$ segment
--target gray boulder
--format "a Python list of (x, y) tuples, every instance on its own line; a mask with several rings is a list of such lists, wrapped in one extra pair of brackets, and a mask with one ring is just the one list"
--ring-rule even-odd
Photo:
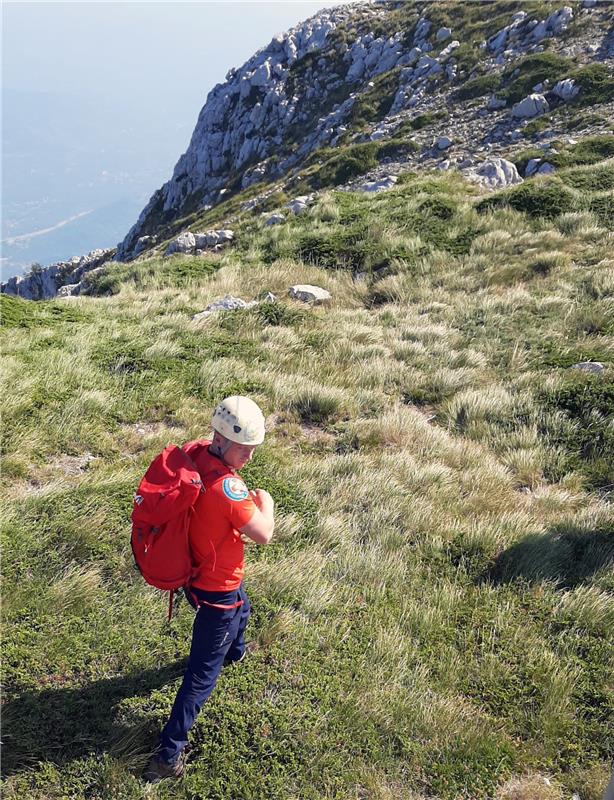
[(234, 240), (234, 233), (230, 230), (209, 230), (211, 231), (202, 232), (194, 234), (195, 240), (195, 246), (197, 250), (211, 250), (218, 249)]
[(188, 231), (184, 231), (172, 241), (171, 241), (165, 252), (165, 256), (167, 256), (178, 253), (183, 254), (193, 253), (196, 248), (196, 242), (194, 234)]
[(528, 162), (525, 169), (525, 177), (529, 177), (535, 174), (538, 170), (539, 166), (542, 162), (542, 159), (536, 158), (531, 158)]
[(512, 116), (519, 118), (531, 118), (542, 114), (549, 111), (549, 105), (546, 99), (543, 95), (535, 93), (528, 96), (512, 107)]
[(472, 180), (482, 185), (492, 189), (498, 189), (517, 184), (523, 182), (515, 166), (512, 162), (502, 158), (493, 158), (478, 165), (472, 168), (467, 172), (467, 176)]
[(392, 188), (398, 180), (398, 177), (394, 175), (390, 175), (375, 181), (367, 182), (357, 187), (356, 191), (372, 193), (375, 193)]
[(213, 249), (218, 244), (219, 238), (217, 232), (213, 231), (203, 232), (194, 234), (196, 249), (200, 250)]
[(494, 111), (503, 108), (507, 105), (507, 101), (503, 98), (499, 98), (493, 95), (488, 101), (486, 107), (488, 111)]
[(442, 136), (437, 139), (435, 143), (438, 150), (442, 151), (449, 148), (452, 144), (452, 140), (446, 136)]
[(575, 369), (594, 374), (599, 374), (603, 372), (605, 368), (604, 364), (600, 362), (593, 362), (588, 361), (584, 362), (579, 362), (571, 366), (570, 369)]
[(573, 79), (566, 79), (558, 82), (552, 89), (552, 93), (564, 101), (567, 102), (571, 100), (577, 96), (580, 90)]
[(227, 295), (214, 301), (206, 306), (205, 310), (197, 314), (192, 317), (193, 321), (200, 321), (222, 311), (250, 308), (258, 304), (256, 301), (247, 302), (231, 295)]
[(313, 304), (320, 304), (331, 300), (331, 294), (326, 290), (317, 286), (307, 284), (303, 285), (295, 285), (290, 287), (288, 291), (289, 296), (300, 301)]
[(291, 212), (296, 215), (302, 213), (307, 210), (311, 201), (312, 197), (311, 195), (306, 195), (304, 196), (300, 196), (287, 203), (286, 206)]
[(57, 292), (57, 298), (65, 298), (77, 296), (80, 292), (81, 287), (81, 283), (76, 283), (74, 284), (66, 284), (60, 287)]
[(446, 27), (441, 27), (437, 32), (435, 37), (437, 41), (444, 41), (450, 37), (452, 33), (451, 29)]
[(285, 220), (284, 214), (276, 213), (268, 217), (265, 224), (268, 226), (270, 226), (278, 224), (282, 224)]

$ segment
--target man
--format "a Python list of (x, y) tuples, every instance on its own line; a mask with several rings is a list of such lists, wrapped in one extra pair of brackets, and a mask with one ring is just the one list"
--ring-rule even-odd
[(161, 734), (159, 746), (145, 773), (146, 780), (155, 783), (166, 777), (180, 777), (183, 772), (183, 751), (187, 743), (188, 732), (202, 706), (213, 690), (222, 667), (226, 664), (242, 661), (246, 653), (244, 634), (251, 607), (242, 583), (244, 568), (244, 543), (268, 544), (274, 530), (274, 502), (269, 493), (260, 488), (250, 492), (236, 472), (249, 462), (257, 445), (264, 441), (264, 416), (256, 403), (246, 397), (234, 396), (225, 399), (216, 408), (212, 419), (213, 439), (194, 459), (206, 490), (195, 503), (189, 534), (196, 575), (186, 594), (197, 611), (194, 625), (188, 665), (169, 719)]

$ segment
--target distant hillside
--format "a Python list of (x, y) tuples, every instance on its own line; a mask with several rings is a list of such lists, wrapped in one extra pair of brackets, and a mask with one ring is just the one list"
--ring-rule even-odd
[[(614, 117), (613, 42), (610, 4), (585, 0), (565, 6), (547, 2), (441, 3), (358, 3), (322, 12), (274, 40), (212, 90), (202, 110), (189, 147), (177, 163), (171, 180), (156, 192), (119, 249), (119, 258), (131, 257), (138, 239), (148, 234), (167, 239), (181, 218), (190, 223), (203, 216), (202, 208), (215, 207), (232, 196), (247, 196), (246, 187), (274, 187), (290, 196), (315, 188), (342, 184), (382, 163), (396, 162), (396, 173), (418, 166), (467, 167), (492, 155), (502, 156), (567, 133), (575, 138), (609, 130)], [(531, 95), (541, 97), (537, 105), (515, 112), (514, 105)], [(372, 141), (378, 145), (361, 149), (359, 145)]]

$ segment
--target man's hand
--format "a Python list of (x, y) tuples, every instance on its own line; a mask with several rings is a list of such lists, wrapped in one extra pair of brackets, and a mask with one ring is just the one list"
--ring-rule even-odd
[(269, 508), (272, 512), (274, 508), (274, 501), (270, 493), (263, 489), (254, 489), (251, 493), (257, 507), (262, 511)]

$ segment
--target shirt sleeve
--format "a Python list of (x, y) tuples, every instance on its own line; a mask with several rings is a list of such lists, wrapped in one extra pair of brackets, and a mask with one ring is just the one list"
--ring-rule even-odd
[(247, 524), (251, 519), (257, 507), (252, 496), (242, 480), (238, 477), (225, 477), (216, 487), (216, 493), (219, 499), (221, 510), (223, 514), (234, 529), (239, 530)]

